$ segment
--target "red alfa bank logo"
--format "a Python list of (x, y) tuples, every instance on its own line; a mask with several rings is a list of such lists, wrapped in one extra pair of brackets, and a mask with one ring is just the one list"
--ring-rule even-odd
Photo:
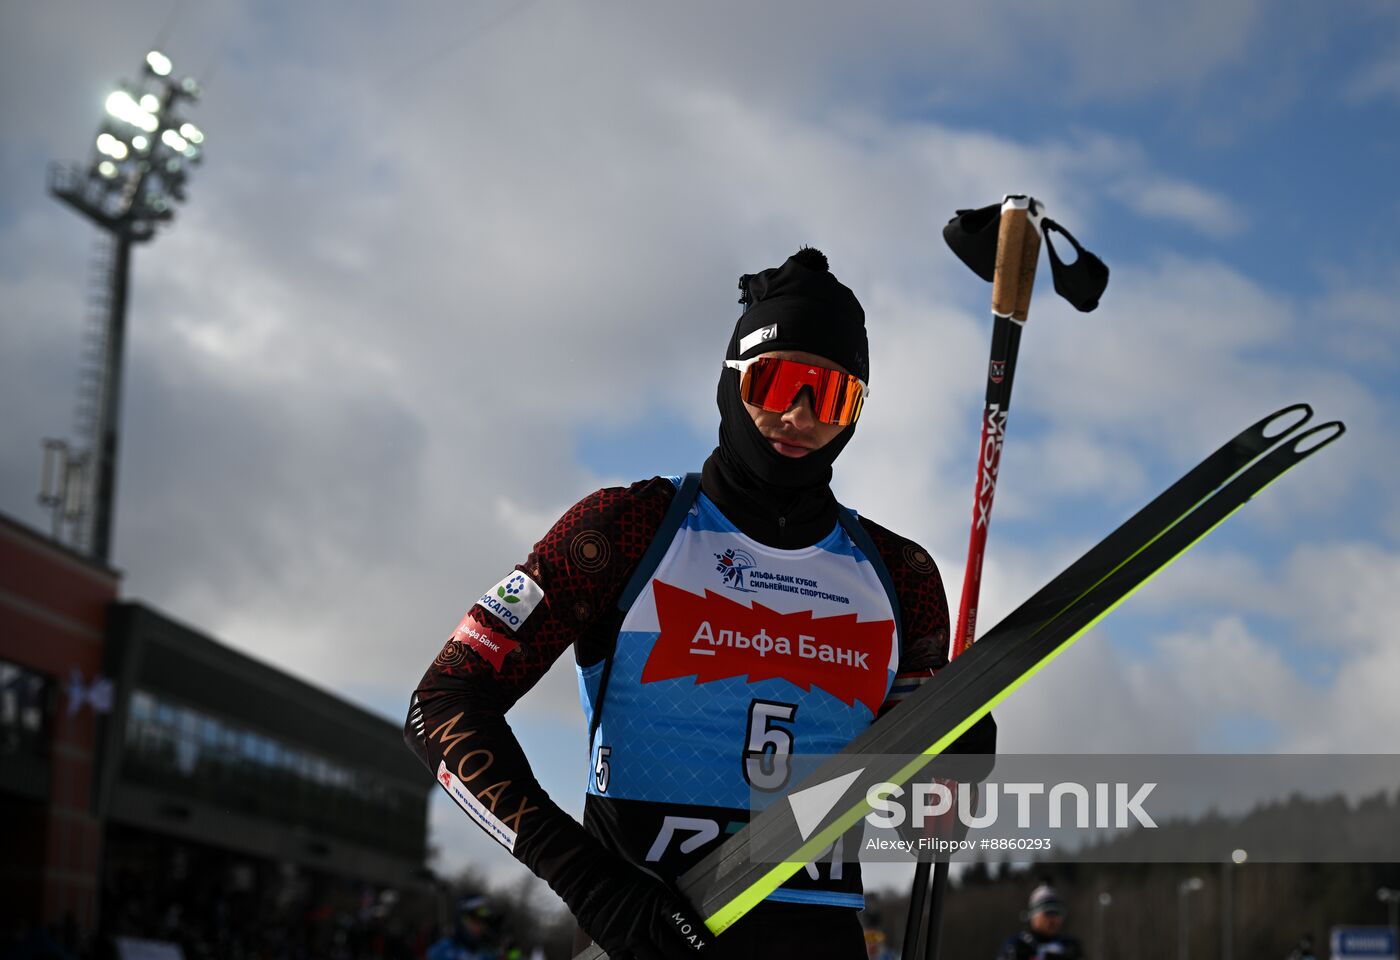
[(884, 700), (888, 681), (888, 666), (894, 627), (893, 620), (858, 622), (856, 613), (815, 618), (809, 610), (785, 615), (756, 602), (750, 607), (708, 590), (701, 597), (657, 580), (652, 583), (661, 631), (640, 677), (644, 683), (694, 676), (696, 685), (745, 675), (750, 682), (782, 678), (807, 691), (814, 685), (852, 707), (858, 700), (876, 714)]
[(518, 647), (519, 643), (479, 622), (469, 613), (460, 623), (454, 632), (453, 639), (471, 647), (492, 665), (496, 672), (501, 672), (505, 656)]

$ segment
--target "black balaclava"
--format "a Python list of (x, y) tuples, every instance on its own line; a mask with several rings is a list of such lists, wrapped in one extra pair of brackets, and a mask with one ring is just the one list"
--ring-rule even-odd
[[(705, 492), (742, 531), (762, 543), (789, 549), (812, 545), (830, 533), (837, 520), (837, 505), (829, 487), (832, 463), (852, 437), (854, 425), (849, 426), (825, 446), (800, 458), (783, 457), (762, 437), (739, 395), (739, 372), (725, 367), (718, 382), (717, 400), (721, 416), (718, 446), (703, 466), (702, 485)], [(780, 267), (740, 277), (741, 300), (745, 306), (730, 339), (725, 359), (746, 359), (775, 350), (800, 350), (834, 361), (868, 384), (869, 362), (863, 310), (853, 293), (829, 273), (827, 259), (819, 250), (803, 247)]]

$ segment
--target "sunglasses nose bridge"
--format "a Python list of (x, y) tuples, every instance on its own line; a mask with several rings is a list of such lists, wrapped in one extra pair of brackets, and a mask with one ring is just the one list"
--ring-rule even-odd
[(799, 385), (787, 409), (792, 410), (805, 403), (809, 412), (815, 411), (816, 403), (815, 391), (811, 384), (803, 384)]
[(783, 414), (783, 419), (803, 428), (813, 426), (817, 421), (815, 410), (815, 400), (811, 386), (803, 385), (797, 392), (792, 401)]

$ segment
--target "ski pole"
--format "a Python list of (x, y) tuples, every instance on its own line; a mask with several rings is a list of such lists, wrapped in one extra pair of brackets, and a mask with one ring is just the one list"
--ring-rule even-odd
[(993, 329), (981, 433), (971, 533), (957, 625), (950, 646), (950, 659), (960, 655), (974, 640), (987, 533), (998, 476), (1021, 334), (1027, 319), (1041, 241), (1042, 204), (1026, 196), (1010, 196), (1002, 203), (992, 293)]
[[(950, 638), (949, 661), (957, 657), (972, 643), (988, 527), (998, 474), (1022, 327), (1027, 319), (1041, 242), (1040, 222), (1044, 205), (1025, 195), (1007, 195), (1000, 206), (992, 281), (993, 331), (979, 449), (973, 516), (966, 568), (955, 634)], [(921, 860), (916, 867), (902, 953), (904, 960), (936, 960), (949, 861), (939, 856), (934, 867), (932, 887), (929, 882), (929, 863)], [(982, 219), (987, 222), (971, 224), (990, 232), (989, 208), (984, 208)]]
[[(944, 228), (944, 237), (957, 255), (980, 276), (992, 283), (993, 334), (982, 425), (971, 533), (957, 625), (950, 642), (949, 660), (964, 652), (974, 641), (987, 532), (998, 476), (1021, 333), (1027, 319), (1043, 232), (1061, 233), (1077, 253), (1075, 262), (1063, 264), (1052, 243), (1046, 242), (1056, 291), (1081, 312), (1094, 311), (1107, 284), (1109, 270), (1098, 257), (1081, 246), (1069, 231), (1044, 216), (1043, 203), (1025, 195), (1007, 195), (998, 209), (995, 205), (976, 210), (960, 211)], [(997, 224), (994, 252), (989, 246), (992, 222)]]
[[(992, 285), (993, 331), (969, 549), (956, 629), (950, 640), (949, 661), (964, 652), (974, 640), (987, 531), (998, 475), (1021, 332), (1027, 318), (1043, 231), (1061, 233), (1077, 252), (1075, 262), (1064, 264), (1052, 244), (1046, 242), (1056, 291), (1082, 313), (1095, 309), (1107, 284), (1109, 270), (1097, 256), (1082, 247), (1069, 231), (1043, 216), (1043, 205), (1029, 196), (1007, 195), (1000, 206), (958, 212), (945, 228), (944, 237), (960, 259)], [(918, 960), (921, 950), (925, 960), (936, 960), (949, 861), (938, 859), (929, 891), (928, 865), (921, 861), (916, 868), (903, 956), (907, 960)], [(994, 221), (997, 226), (994, 252), (989, 246)]]

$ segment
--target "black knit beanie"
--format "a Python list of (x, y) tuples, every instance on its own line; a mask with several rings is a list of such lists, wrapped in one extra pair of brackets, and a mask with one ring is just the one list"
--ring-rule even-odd
[[(804, 247), (778, 267), (740, 277), (741, 303), (745, 305), (728, 344), (726, 359), (745, 359), (775, 350), (794, 350), (812, 353), (834, 362), (868, 383), (869, 375), (868, 346), (863, 309), (853, 293), (829, 272), (827, 259), (820, 250)], [(757, 429), (738, 394), (739, 372), (725, 368), (721, 374), (717, 398), (721, 414), (720, 455), (732, 465), (761, 483), (791, 491), (813, 488), (826, 489), (831, 477), (831, 465), (852, 436), (855, 424), (847, 427), (825, 446), (800, 458), (788, 458), (776, 452)]]
[(864, 312), (854, 293), (830, 273), (826, 256), (815, 248), (803, 247), (780, 267), (742, 276), (739, 283), (744, 311), (736, 325), (726, 359), (744, 359), (773, 350), (798, 350), (813, 353), (835, 362), (866, 383), (869, 379), (869, 364)]

